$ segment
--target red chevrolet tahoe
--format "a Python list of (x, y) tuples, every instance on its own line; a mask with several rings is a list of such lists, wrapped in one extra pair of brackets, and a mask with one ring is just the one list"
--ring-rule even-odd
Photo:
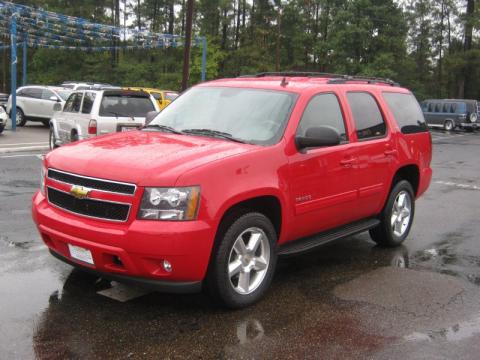
[(43, 240), (54, 256), (70, 264), (109, 279), (146, 285), (161, 291), (182, 293), (199, 291), (203, 286), (222, 304), (232, 308), (247, 306), (263, 296), (271, 283), (278, 257), (305, 252), (333, 240), (369, 230), (373, 241), (384, 246), (398, 246), (407, 237), (414, 218), (415, 200), (428, 188), (431, 178), (431, 138), (419, 105), (411, 92), (388, 80), (322, 74), (266, 73), (247, 77), (219, 80), (195, 86), (183, 94), (140, 130), (97, 137), (57, 149), (46, 155), (42, 167), (41, 189), (33, 197), (33, 217)]

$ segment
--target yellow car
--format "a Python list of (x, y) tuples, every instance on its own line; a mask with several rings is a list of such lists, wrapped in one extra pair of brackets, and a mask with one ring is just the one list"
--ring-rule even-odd
[(143, 91), (148, 93), (152, 95), (156, 100), (161, 110), (163, 109), (175, 99), (179, 95), (178, 92), (167, 90), (159, 90), (154, 88), (134, 87), (127, 87), (123, 89), (132, 90)]

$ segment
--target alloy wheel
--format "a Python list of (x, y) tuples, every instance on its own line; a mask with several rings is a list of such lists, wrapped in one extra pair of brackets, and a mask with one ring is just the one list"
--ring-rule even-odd
[(267, 272), (270, 260), (270, 243), (266, 234), (262, 229), (256, 227), (252, 227), (243, 231), (236, 239), (230, 253), (228, 263), (228, 276), (231, 285), (236, 292), (242, 295), (246, 295), (252, 293), (260, 286), (264, 279)]
[(410, 194), (406, 191), (400, 191), (396, 197), (394, 202), (391, 217), (391, 225), (393, 233), (397, 236), (400, 237), (405, 233), (408, 228), (410, 221), (412, 207), (411, 202)]

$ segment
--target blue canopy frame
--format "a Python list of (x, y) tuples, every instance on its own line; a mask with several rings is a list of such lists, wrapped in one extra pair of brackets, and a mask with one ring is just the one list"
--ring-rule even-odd
[[(150, 49), (170, 47), (175, 47), (183, 45), (183, 38), (178, 35), (155, 33), (143, 30), (129, 29), (102, 24), (93, 23), (85, 19), (70, 16), (3, 1), (0, 1), (0, 34), (10, 35), (10, 45), (0, 45), (0, 49), (4, 51), (9, 48), (11, 52), (11, 90), (12, 104), (10, 116), (12, 120), (12, 131), (16, 131), (16, 100), (17, 78), (17, 46), (22, 45), (22, 85), (27, 85), (27, 47), (39, 48), (98, 51), (110, 51), (116, 49)], [(194, 44), (202, 47), (201, 68), (201, 81), (206, 81), (207, 41), (205, 37), (196, 37)], [(125, 34), (123, 40), (133, 44), (124, 46), (105, 46), (105, 44), (121, 38), (121, 34)]]

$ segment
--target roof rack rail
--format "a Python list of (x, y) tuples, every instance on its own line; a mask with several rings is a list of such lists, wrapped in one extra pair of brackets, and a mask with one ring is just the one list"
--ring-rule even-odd
[(325, 78), (326, 77), (330, 78), (343, 77), (347, 75), (335, 74), (335, 73), (313, 72), (307, 72), (294, 71), (290, 72), (263, 72), (251, 75), (242, 75), (238, 78), (257, 77), (277, 76), (282, 77), (280, 76), (289, 77), (321, 77)]
[(357, 75), (351, 75), (330, 73), (316, 72), (263, 72), (258, 74), (250, 75), (242, 75), (238, 78), (243, 78), (275, 76), (292, 77), (308, 77), (331, 78), (328, 82), (330, 84), (341, 84), (345, 83), (349, 81), (364, 81), (371, 84), (381, 83), (393, 86), (399, 86), (399, 83), (387, 78), (372, 77)]

